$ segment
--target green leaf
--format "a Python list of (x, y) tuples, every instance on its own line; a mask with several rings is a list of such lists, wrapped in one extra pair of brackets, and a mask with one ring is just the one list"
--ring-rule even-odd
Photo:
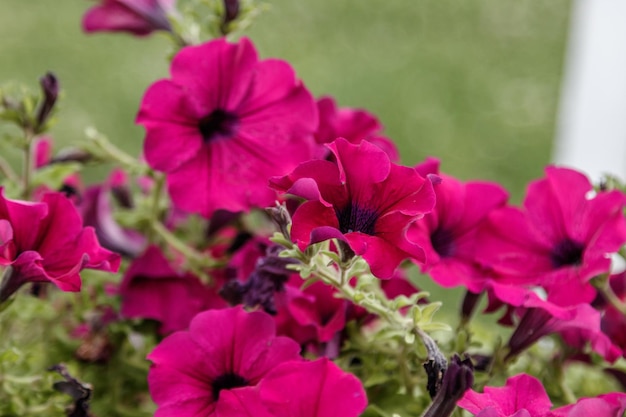
[(65, 180), (70, 176), (80, 171), (82, 164), (75, 162), (68, 162), (64, 163), (57, 163), (43, 167), (37, 170), (34, 175), (32, 181), (32, 186), (46, 186), (52, 189), (56, 190), (61, 188)]

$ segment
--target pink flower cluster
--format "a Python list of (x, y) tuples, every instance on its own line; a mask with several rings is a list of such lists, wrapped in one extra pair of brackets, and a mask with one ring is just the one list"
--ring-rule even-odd
[(286, 337), (276, 336), (274, 320), (264, 312), (245, 312), (241, 307), (221, 310), (212, 310), (199, 314), (192, 320), (188, 331), (177, 332), (167, 337), (148, 357), (153, 363), (148, 379), (152, 396), (159, 407), (155, 417), (176, 416), (202, 417), (217, 416), (230, 417), (249, 416), (276, 417), (356, 417), (364, 410), (367, 403), (365, 393), (359, 379), (343, 371), (330, 361), (323, 358), (313, 361), (305, 361), (299, 355), (300, 347), (296, 342)]
[(30, 282), (51, 282), (64, 291), (79, 291), (81, 287), (80, 271), (85, 268), (114, 271), (119, 267), (120, 259), (118, 255), (100, 247), (93, 228), (83, 227), (81, 218), (71, 201), (60, 193), (47, 193), (43, 195), (41, 202), (31, 202), (7, 199), (0, 188), (0, 265), (6, 267), (0, 288), (0, 302), (4, 301), (23, 285)]
[[(244, 213), (285, 200), (292, 218), (288, 235), (301, 251), (326, 240), (345, 257), (362, 256), (387, 295), (410, 294), (416, 291), (399, 269), (405, 260), (416, 264), (444, 288), (463, 286), (468, 292), (467, 310), (470, 314), (478, 294), (488, 294), (488, 312), (506, 308), (500, 323), (514, 327), (504, 360), (511, 361), (543, 336), (556, 333), (577, 354), (591, 350), (611, 363), (626, 355), (626, 318), (594, 287), (596, 277), (610, 275), (609, 286), (620, 299), (626, 299), (626, 273), (611, 274), (611, 258), (626, 242), (626, 195), (620, 191), (595, 190), (585, 175), (568, 168), (547, 166), (544, 177), (531, 183), (521, 206), (508, 205), (508, 193), (498, 184), (482, 181), (464, 182), (439, 171), (439, 161), (431, 158), (415, 167), (398, 165), (398, 149), (383, 133), (380, 121), (363, 109), (338, 108), (331, 96), (316, 101), (286, 61), (259, 58), (251, 41), (245, 38), (233, 44), (221, 39), (181, 49), (172, 60), (169, 78), (152, 83), (143, 97), (136, 121), (145, 128), (144, 157), (150, 168), (164, 174), (173, 209), (168, 213), (172, 230), (178, 221), (196, 213), (210, 222), (203, 249), (225, 261), (226, 267), (208, 270), (212, 284), (183, 269), (156, 246), (146, 246), (146, 239), (114, 223), (108, 198), (125, 183), (116, 175), (100, 186), (90, 187), (75, 205), (60, 193), (44, 193), (40, 202), (30, 203), (0, 198), (0, 265), (8, 266), (0, 288), (1, 302), (26, 282), (50, 281), (66, 292), (79, 290), (81, 268), (116, 270), (120, 260), (96, 241), (132, 259), (118, 290), (122, 300), (121, 317), (157, 320), (162, 341), (147, 357), (153, 364), (148, 377), (151, 395), (158, 406), (156, 416), (213, 416), (308, 417), (358, 416), (368, 404), (362, 383), (329, 360), (340, 355), (347, 322), (366, 323), (371, 317), (320, 281), (303, 288), (301, 278), (287, 267), (292, 260), (278, 256), (281, 250), (262, 235), (229, 228)], [(503, 388), (486, 387), (483, 394), (469, 390), (457, 404), (478, 417), (539, 417), (616, 416), (626, 408), (626, 395), (618, 393), (583, 399), (574, 404), (554, 409), (539, 380), (524, 374), (509, 379)], [(172, 0), (104, 0), (85, 15), (85, 30), (124, 30), (139, 35), (171, 29), (166, 15), (175, 7)], [(463, 365), (464, 391), (471, 383), (471, 365)], [(448, 374), (448, 385), (458, 382)], [(302, 352), (316, 360), (303, 360)]]

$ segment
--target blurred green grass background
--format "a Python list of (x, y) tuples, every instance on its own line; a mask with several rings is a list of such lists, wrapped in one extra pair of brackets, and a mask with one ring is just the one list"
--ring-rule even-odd
[[(386, 126), (386, 133), (398, 143), (404, 164), (414, 164), (429, 155), (441, 158), (443, 170), (464, 179), (486, 179), (500, 182), (510, 190), (516, 202), (521, 200), (527, 181), (540, 176), (551, 152), (570, 9), (570, 0), (343, 0), (267, 0), (268, 10), (260, 16), (247, 34), (255, 41), (262, 57), (278, 57), (288, 60), (315, 95), (332, 94), (342, 106), (363, 107), (375, 113)], [(81, 140), (85, 127), (93, 125), (126, 150), (135, 154), (141, 150), (144, 131), (133, 123), (142, 94), (150, 83), (167, 75), (166, 53), (170, 43), (162, 34), (139, 39), (121, 34), (83, 35), (80, 28), (81, 16), (94, 3), (80, 0), (0, 0), (0, 84), (12, 79), (36, 87), (38, 77), (50, 69), (58, 75), (65, 93), (58, 122), (53, 131), (57, 148)]]

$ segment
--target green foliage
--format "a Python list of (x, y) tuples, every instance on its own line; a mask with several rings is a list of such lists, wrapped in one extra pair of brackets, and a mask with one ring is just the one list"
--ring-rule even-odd
[(30, 349), (24, 350), (15, 346), (11, 347), (0, 348), (0, 417), (32, 417), (44, 415), (61, 415), (68, 401), (52, 389), (52, 385), (55, 379), (54, 375), (44, 369), (37, 369), (32, 364), (37, 361), (33, 356), (37, 354)]
[(58, 375), (47, 371), (50, 366), (63, 362), (68, 366), (72, 375), (93, 386), (93, 398), (90, 406), (96, 416), (151, 416), (155, 408), (147, 392), (147, 375), (149, 364), (145, 357), (157, 343), (154, 323), (137, 323), (125, 321), (116, 321), (105, 327), (99, 329), (98, 324), (103, 316), (103, 308), (118, 309), (119, 298), (108, 296), (104, 288), (110, 281), (111, 275), (93, 271), (83, 271), (85, 286), (80, 294), (61, 293), (51, 286), (45, 287), (46, 299), (40, 299), (28, 295), (25, 289), (19, 293), (0, 316), (0, 416), (5, 417), (39, 416), (43, 415), (58, 416), (64, 415), (63, 410), (72, 405), (72, 398), (52, 390), (52, 383), (61, 379)]

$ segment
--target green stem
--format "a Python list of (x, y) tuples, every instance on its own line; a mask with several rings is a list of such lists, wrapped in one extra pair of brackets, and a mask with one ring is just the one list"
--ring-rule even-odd
[(410, 372), (408, 368), (407, 345), (403, 345), (398, 355), (398, 363), (400, 367), (400, 372), (405, 388), (407, 394), (413, 397), (414, 387), (413, 379)]
[(199, 252), (182, 241), (165, 227), (161, 222), (156, 222), (151, 225), (153, 230), (157, 234), (169, 245), (181, 253), (188, 260), (197, 265), (201, 265), (208, 268), (218, 266), (218, 263), (207, 254)]
[(626, 303), (621, 300), (614, 292), (610, 285), (608, 278), (605, 283), (602, 287), (598, 288), (601, 293), (609, 302), (613, 306), (624, 315), (626, 315)]
[(154, 227), (155, 224), (160, 223), (160, 201), (165, 181), (165, 176), (161, 174), (157, 173), (155, 176), (155, 183), (152, 192), (152, 196), (150, 217), (149, 221), (151, 226), (148, 231), (147, 238), (150, 243), (154, 243), (155, 237), (156, 237)]
[(556, 376), (558, 383), (560, 389), (567, 403), (572, 404), (576, 403), (578, 399), (574, 393), (571, 389), (567, 384), (565, 375), (564, 368), (563, 358), (559, 358), (554, 362)]
[(11, 181), (15, 183), (19, 183), (19, 178), (18, 176), (7, 161), (3, 158), (0, 155), (0, 173), (1, 173), (7, 178)]
[(108, 159), (121, 165), (129, 171), (138, 174), (143, 175), (149, 172), (147, 165), (141, 163), (135, 158), (129, 155), (114, 145), (101, 134), (93, 128), (88, 128), (86, 131), (86, 135), (98, 149), (104, 153)]
[(25, 200), (28, 200), (30, 196), (31, 186), (30, 182), (32, 175), (32, 157), (31, 153), (32, 145), (31, 147), (32, 140), (34, 136), (30, 130), (24, 129), (24, 135), (25, 141), (23, 151), (23, 163), (22, 180), (23, 184), (21, 197)]

